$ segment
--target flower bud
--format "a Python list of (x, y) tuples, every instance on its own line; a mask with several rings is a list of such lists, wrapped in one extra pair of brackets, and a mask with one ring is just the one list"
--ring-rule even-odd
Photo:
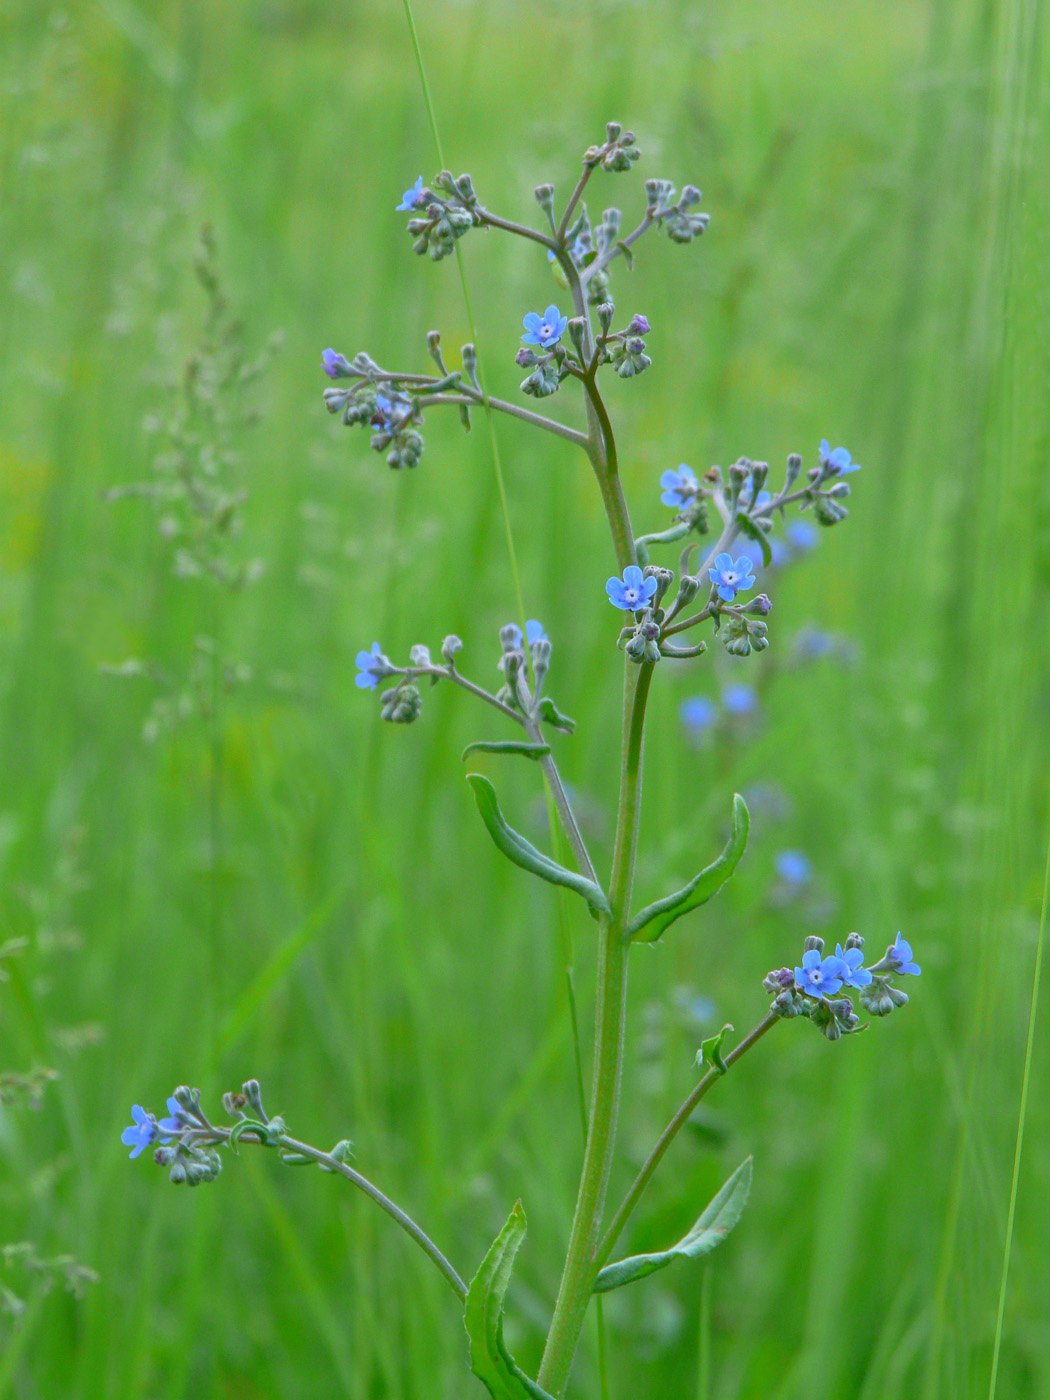
[(701, 588), (701, 582), (699, 578), (684, 574), (680, 579), (674, 606), (676, 612), (684, 608), (694, 599)]
[(534, 352), (527, 346), (523, 346), (516, 352), (515, 361), (519, 367), (530, 368), (538, 362), (538, 358)]
[(416, 644), (411, 647), (409, 654), (410, 664), (415, 667), (430, 667), (432, 663), (429, 649), (426, 645), (420, 644)]
[(621, 135), (623, 129), (621, 124), (615, 121), (611, 121), (607, 123), (606, 133), (608, 142), (612, 143), (617, 141)]
[(778, 993), (794, 985), (794, 973), (792, 969), (784, 967), (769, 972), (763, 980), (763, 989), (769, 993)]
[(474, 188), (471, 176), (467, 173), (463, 173), (455, 182), (457, 192), (464, 202), (469, 205), (475, 203), (477, 198)]
[(648, 565), (643, 572), (645, 578), (651, 577), (656, 579), (657, 583), (656, 591), (650, 601), (650, 606), (654, 608), (658, 606), (674, 579), (674, 575), (671, 570), (657, 566)]
[(511, 623), (500, 627), (499, 637), (503, 654), (520, 650), (522, 646), (522, 633), (517, 624)]
[(848, 951), (854, 948), (858, 948), (863, 949), (865, 941), (862, 936), (855, 932), (851, 932), (847, 937), (843, 948)]
[(844, 481), (840, 481), (835, 483), (830, 487), (828, 492), (829, 496), (838, 499), (843, 499), (847, 497), (851, 494), (851, 488), (849, 483)]
[(750, 474), (751, 464), (749, 460), (743, 457), (730, 466), (728, 474), (730, 482), (733, 486), (740, 487), (744, 484)]
[(534, 191), (535, 198), (546, 215), (553, 221), (554, 211), (554, 186), (548, 183), (537, 186)]
[(477, 376), (477, 360), (476, 349), (473, 343), (468, 342), (461, 347), (461, 360), (464, 371), (468, 376), (475, 388), (481, 388)]
[(542, 690), (543, 685), (549, 666), (552, 646), (548, 638), (542, 637), (532, 643), (530, 649), (532, 658), (534, 679), (534, 697), (538, 698)]
[(575, 348), (582, 361), (584, 354), (584, 342), (586, 323), (583, 317), (573, 317), (568, 320), (567, 328)]
[(454, 658), (457, 653), (463, 649), (463, 643), (461, 639), (454, 634), (450, 634), (444, 638), (441, 648), (441, 654), (445, 661), (450, 665), (454, 664)]
[(784, 1019), (788, 1019), (800, 1015), (808, 1014), (808, 1007), (804, 998), (798, 997), (792, 989), (786, 988), (775, 996), (770, 1008), (771, 1012)]
[(439, 348), (441, 339), (440, 332), (433, 330), (426, 333), (426, 342), (428, 350), (433, 355)]
[(787, 457), (786, 472), (785, 491), (789, 490), (792, 485), (798, 477), (801, 471), (802, 465), (802, 458), (799, 454), (793, 453)]
[(744, 610), (747, 614), (758, 616), (766, 616), (771, 611), (772, 605), (771, 601), (767, 595), (763, 593), (758, 595), (747, 604)]
[(678, 203), (680, 209), (685, 210), (700, 202), (702, 196), (700, 191), (695, 185), (687, 184), (682, 190)]
[(814, 935), (808, 935), (804, 941), (804, 952), (815, 950), (823, 955), (824, 945), (824, 940), (818, 936)]
[(408, 684), (386, 691), (382, 696), (381, 718), (392, 723), (413, 723), (419, 716), (422, 709), (422, 700), (421, 693), (415, 685)]
[(604, 334), (608, 334), (615, 314), (615, 305), (610, 302), (603, 302), (598, 305), (596, 309), (600, 325)]
[(628, 335), (635, 335), (644, 336), (650, 332), (650, 324), (647, 317), (637, 312), (633, 317), (627, 328)]

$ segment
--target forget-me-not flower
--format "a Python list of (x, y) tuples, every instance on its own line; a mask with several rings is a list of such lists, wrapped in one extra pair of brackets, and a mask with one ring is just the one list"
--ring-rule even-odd
[(784, 851), (777, 854), (775, 858), (775, 868), (779, 877), (788, 884), (801, 885), (808, 882), (811, 873), (809, 860), (803, 853), (796, 851)]
[(801, 553), (805, 553), (815, 547), (819, 541), (819, 530), (809, 520), (796, 520), (789, 523), (785, 530), (786, 537), (792, 548)]
[(796, 966), (795, 971), (796, 982), (803, 991), (814, 997), (830, 996), (839, 991), (849, 970), (843, 960), (832, 954), (822, 959), (818, 949), (811, 949), (803, 953), (802, 967)]
[(895, 960), (897, 964), (895, 971), (912, 975), (921, 975), (921, 969), (913, 960), (912, 950), (909, 942), (903, 939), (899, 931), (894, 943), (887, 951), (886, 958)]
[(696, 696), (685, 700), (680, 706), (680, 717), (687, 730), (698, 736), (707, 731), (717, 720), (717, 706), (707, 696)]
[[(131, 1112), (133, 1123), (122, 1130), (121, 1140), (124, 1145), (132, 1147), (129, 1157), (133, 1159), (140, 1155), (145, 1149), (160, 1139), (162, 1130), (167, 1133), (180, 1130), (181, 1125), (166, 1118), (159, 1124), (153, 1115), (148, 1113), (139, 1105), (133, 1105)], [(168, 1103), (169, 1109), (175, 1100), (169, 1099)]]
[(413, 186), (403, 194), (401, 203), (396, 207), (396, 211), (410, 212), (421, 208), (425, 202), (423, 194), (423, 177), (419, 176)]
[(322, 353), (321, 369), (332, 379), (351, 376), (353, 372), (350, 365), (345, 356), (331, 348), (327, 348)]
[[(542, 640), (549, 640), (542, 623), (534, 619), (526, 621), (526, 639), (530, 647), (536, 642)], [(523, 643), (521, 629), (512, 623), (513, 630), (513, 643), (512, 650), (521, 650)]]
[(752, 713), (757, 708), (757, 695), (753, 687), (743, 684), (737, 684), (726, 687), (722, 694), (722, 702), (727, 712), (732, 715), (741, 716)]
[(836, 944), (836, 955), (846, 970), (843, 974), (843, 981), (847, 987), (859, 988), (872, 983), (872, 973), (861, 965), (863, 961), (863, 951), (857, 947), (848, 949), (844, 952), (840, 944)]
[(382, 673), (382, 669), (377, 669), (376, 662), (382, 663), (383, 658), (379, 642), (374, 642), (370, 651), (361, 651), (357, 653), (355, 660), (359, 673), (355, 678), (355, 683), (358, 688), (375, 690)]
[(663, 489), (660, 501), (667, 506), (681, 508), (697, 495), (699, 484), (691, 469), (685, 464), (681, 464), (677, 470), (669, 469), (663, 472), (660, 479), (660, 484)]
[(732, 602), (738, 591), (745, 591), (755, 586), (755, 576), (751, 573), (752, 565), (751, 559), (745, 555), (734, 561), (729, 553), (720, 553), (709, 570), (710, 581), (716, 586), (718, 595), (723, 601)]
[(850, 452), (843, 446), (837, 447), (832, 451), (827, 440), (823, 439), (820, 444), (819, 454), (822, 466), (830, 469), (832, 474), (841, 476), (861, 469), (861, 464), (852, 461)]
[(567, 328), (568, 316), (562, 316), (557, 307), (552, 304), (546, 310), (541, 317), (538, 313), (530, 312), (522, 319), (526, 332), (521, 338), (523, 342), (548, 348), (556, 344)]
[(376, 398), (376, 411), (381, 421), (379, 425), (384, 432), (394, 433), (398, 427), (396, 412), (399, 406), (395, 401), (382, 393), (377, 391)]
[(657, 589), (658, 584), (655, 577), (644, 577), (641, 567), (629, 564), (624, 570), (622, 579), (611, 576), (607, 581), (606, 589), (609, 600), (613, 606), (626, 611), (638, 611), (644, 608)]

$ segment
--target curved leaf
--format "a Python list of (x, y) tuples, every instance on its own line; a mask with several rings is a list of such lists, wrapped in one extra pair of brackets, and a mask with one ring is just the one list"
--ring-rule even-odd
[(559, 711), (550, 697), (544, 696), (540, 700), (535, 712), (537, 718), (541, 723), (550, 724), (561, 732), (570, 735), (575, 731), (576, 721)]
[(465, 748), (461, 756), (461, 761), (465, 761), (468, 755), (473, 752), (504, 753), (518, 754), (536, 760), (538, 760), (551, 753), (550, 745), (520, 741), (476, 741)]
[(734, 797), (730, 838), (721, 854), (713, 863), (702, 871), (686, 886), (676, 893), (645, 907), (628, 924), (628, 934), (633, 940), (653, 942), (678, 918), (710, 900), (732, 875), (745, 850), (749, 831), (749, 813), (743, 798), (736, 793)]
[(736, 522), (742, 532), (758, 543), (762, 551), (763, 565), (768, 567), (771, 562), (772, 556), (771, 546), (765, 533), (757, 523), (743, 511), (737, 513)]
[(489, 1250), (468, 1289), (464, 1311), (464, 1319), (469, 1341), (471, 1368), (496, 1400), (552, 1400), (547, 1392), (523, 1373), (508, 1352), (503, 1341), (502, 1328), (503, 1304), (515, 1258), (526, 1233), (526, 1220), (520, 1200), (515, 1205), (507, 1222)]
[(604, 891), (594, 882), (575, 872), (571, 871), (544, 855), (506, 823), (500, 810), (494, 787), (488, 779), (479, 774), (467, 774), (466, 778), (474, 793), (479, 812), (495, 844), (511, 862), (553, 884), (564, 886), (583, 896), (594, 910), (610, 913), (610, 906)]
[(595, 1292), (605, 1292), (648, 1275), (666, 1266), (679, 1257), (698, 1258), (708, 1253), (724, 1240), (740, 1219), (748, 1198), (752, 1176), (752, 1159), (750, 1155), (726, 1181), (687, 1234), (667, 1251), (628, 1257), (602, 1268), (593, 1287)]

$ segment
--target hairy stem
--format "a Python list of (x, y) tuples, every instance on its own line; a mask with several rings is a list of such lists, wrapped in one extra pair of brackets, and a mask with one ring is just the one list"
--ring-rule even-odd
[(642, 754), (645, 710), (653, 667), (627, 662), (625, 674), (624, 730), (617, 827), (610, 887), (611, 914), (601, 920), (596, 997), (595, 1052), (588, 1136), (567, 1256), (538, 1381), (556, 1397), (563, 1393), (591, 1297), (596, 1270), (594, 1260), (614, 1152), (623, 1060), (629, 942), (626, 935), (640, 821)]
[(553, 238), (527, 226), (502, 218), (479, 206), (476, 211), (483, 224), (497, 227), (514, 234), (539, 243), (553, 251), (557, 246)]
[[(724, 1075), (719, 1070), (711, 1069), (701, 1079), (680, 1107), (657, 1141), (612, 1220), (597, 1252), (596, 1266), (599, 1270), (606, 1262), (615, 1244), (669, 1146), (697, 1105), (710, 1089)], [(724, 1059), (725, 1065), (731, 1066), (767, 1033), (780, 1018), (770, 1012)]]
[(483, 395), (471, 393), (464, 388), (464, 392), (435, 394), (419, 398), (420, 406), (425, 407), (435, 404), (463, 405), (468, 406), (487, 404), (495, 410), (513, 416), (561, 437), (579, 446), (586, 447), (588, 442), (587, 435), (578, 430), (517, 405), (489, 396), (486, 401)]

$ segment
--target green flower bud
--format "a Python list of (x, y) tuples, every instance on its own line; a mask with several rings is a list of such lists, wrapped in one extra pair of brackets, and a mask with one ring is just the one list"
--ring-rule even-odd
[(523, 392), (538, 398), (546, 397), (556, 392), (560, 386), (560, 378), (556, 367), (551, 361), (539, 365), (520, 385)]
[(382, 719), (395, 723), (411, 723), (418, 719), (422, 709), (422, 700), (421, 693), (415, 685), (409, 684), (384, 692), (381, 698), (382, 705), (381, 714)]
[(824, 940), (818, 936), (810, 935), (805, 938), (804, 945), (804, 952), (815, 950), (823, 955), (824, 945)]
[(819, 523), (824, 526), (830, 527), (842, 521), (848, 514), (847, 508), (828, 495), (820, 494), (814, 497), (813, 506), (814, 513)]
[(582, 362), (584, 356), (584, 339), (586, 323), (583, 317), (573, 317), (568, 320), (567, 328), (573, 344)]
[(789, 490), (800, 474), (802, 466), (802, 458), (799, 454), (793, 453), (787, 457), (786, 469), (785, 492)]
[(654, 609), (658, 607), (660, 603), (674, 579), (674, 573), (670, 570), (659, 566), (649, 565), (643, 571), (644, 577), (654, 577), (657, 581), (657, 588), (650, 602), (650, 607)]
[(553, 223), (554, 216), (554, 199), (555, 189), (552, 184), (541, 184), (535, 188), (534, 195), (542, 210)]
[(420, 644), (416, 644), (411, 647), (409, 655), (410, 664), (414, 667), (430, 667), (432, 663), (429, 649), (426, 645)]
[[(603, 302), (597, 305), (596, 310), (599, 321), (603, 334), (608, 334), (615, 315), (615, 305), (611, 302)], [(326, 394), (330, 392), (338, 392), (330, 389)]]
[(457, 653), (463, 649), (463, 643), (461, 639), (454, 634), (449, 634), (444, 640), (441, 647), (441, 653), (444, 660), (450, 665), (454, 665), (454, 658)]

